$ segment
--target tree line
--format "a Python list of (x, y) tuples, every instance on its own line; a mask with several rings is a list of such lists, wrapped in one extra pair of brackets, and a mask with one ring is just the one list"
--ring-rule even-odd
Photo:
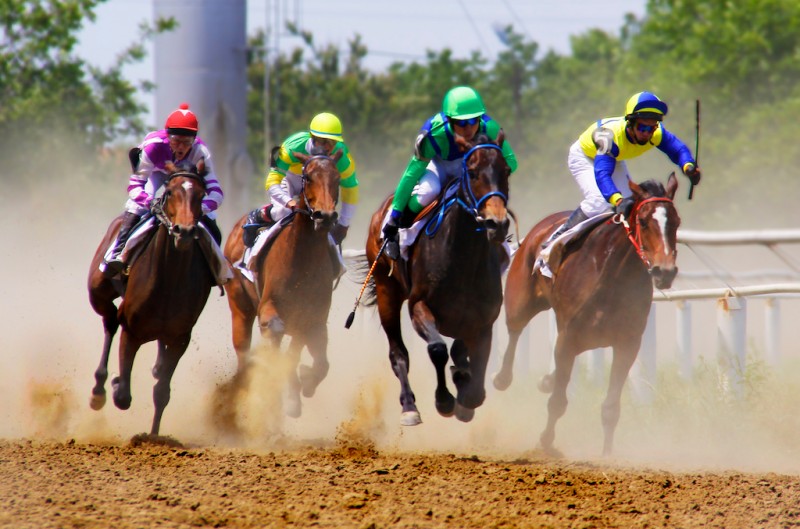
[[(253, 191), (262, 193), (265, 144), (279, 144), (288, 133), (304, 129), (317, 111), (333, 111), (342, 119), (347, 140), (358, 164), (364, 204), (374, 204), (393, 188), (411, 154), (416, 133), (425, 119), (440, 109), (442, 95), (453, 85), (469, 84), (481, 91), (489, 113), (504, 127), (521, 163), (512, 180), (512, 209), (529, 208), (531, 221), (558, 207), (573, 208), (579, 196), (566, 168), (567, 148), (590, 123), (601, 117), (622, 115), (629, 95), (649, 89), (671, 105), (664, 125), (696, 149), (695, 99), (701, 99), (700, 162), (705, 174), (691, 208), (683, 208), (682, 216), (720, 229), (744, 220), (755, 202), (785, 204), (788, 209), (770, 208), (771, 227), (794, 222), (786, 198), (799, 195), (794, 165), (799, 150), (793, 118), (800, 109), (800, 4), (794, 0), (727, 2), (720, 0), (649, 0), (642, 18), (628, 14), (616, 33), (594, 29), (572, 36), (569, 54), (545, 50), (509, 25), (506, 50), (490, 58), (475, 50), (468, 58), (456, 58), (450, 49), (428, 50), (423, 61), (395, 62), (383, 71), (370, 71), (363, 64), (370, 51), (355, 33), (346, 50), (315, 41), (312, 34), (291, 26), (287, 29), (300, 37), (300, 45), (269, 58), (271, 139), (264, 139), (264, 65), (264, 34), (251, 35), (248, 63), (248, 150), (260, 172), (253, 176)], [(0, 5), (0, 22), (4, 31), (0, 62), (0, 157), (17, 171), (34, 170), (37, 161), (17, 138), (63, 138), (69, 145), (48, 145), (48, 149), (78, 149), (90, 159), (124, 135), (145, 133), (144, 110), (135, 98), (136, 91), (153, 89), (147, 83), (135, 85), (122, 76), (123, 65), (143, 58), (141, 43), (121, 52), (119, 62), (104, 72), (73, 55), (77, 31), (103, 0), (54, 0), (44, 3), (15, 0)], [(672, 168), (664, 156), (652, 154), (629, 164), (636, 179), (664, 178)], [(144, 41), (158, 31), (169, 31), (176, 21), (159, 21), (141, 28)]]

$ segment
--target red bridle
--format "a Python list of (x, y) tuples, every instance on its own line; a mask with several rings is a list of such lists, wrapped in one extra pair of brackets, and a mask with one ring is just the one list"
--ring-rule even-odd
[[(626, 219), (621, 214), (613, 217), (611, 221), (617, 224), (622, 224), (625, 229), (628, 238), (636, 250), (640, 258), (649, 270), (651, 268), (651, 264), (645, 255), (642, 248), (641, 233), (641, 225), (636, 221), (634, 230), (631, 229)], [(645, 204), (653, 202), (673, 202), (670, 198), (664, 197), (651, 197), (638, 202), (635, 206), (630, 217), (632, 219), (636, 219), (640, 208)]]

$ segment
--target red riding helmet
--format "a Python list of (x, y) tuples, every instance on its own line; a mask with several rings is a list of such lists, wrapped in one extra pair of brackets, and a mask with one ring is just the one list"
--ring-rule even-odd
[(179, 105), (179, 109), (172, 112), (166, 119), (165, 126), (168, 134), (172, 134), (186, 136), (196, 136), (198, 131), (198, 121), (196, 116), (193, 112), (189, 110), (189, 106), (186, 102)]

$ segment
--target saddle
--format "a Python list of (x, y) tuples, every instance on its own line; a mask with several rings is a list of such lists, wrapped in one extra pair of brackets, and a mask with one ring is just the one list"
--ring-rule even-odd
[(594, 229), (604, 221), (614, 216), (614, 212), (610, 211), (590, 218), (576, 225), (548, 243), (547, 247), (541, 250), (533, 267), (531, 276), (539, 270), (546, 277), (553, 277), (552, 272), (560, 263), (566, 250), (572, 245), (583, 239)]

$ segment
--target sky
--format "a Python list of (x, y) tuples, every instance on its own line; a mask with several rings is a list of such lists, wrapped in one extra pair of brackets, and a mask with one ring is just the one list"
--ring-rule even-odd
[[(645, 13), (646, 0), (481, 0), (405, 0), (398, 2), (362, 0), (247, 0), (248, 34), (253, 34), (268, 23), (275, 28), (283, 28), (285, 20), (295, 21), (299, 27), (312, 33), (317, 45), (334, 44), (344, 50), (357, 33), (370, 51), (364, 65), (377, 71), (396, 61), (423, 60), (427, 50), (452, 49), (456, 57), (466, 58), (476, 49), (489, 59), (504, 49), (493, 28), (513, 25), (515, 31), (539, 43), (541, 53), (551, 49), (561, 53), (570, 52), (569, 37), (592, 28), (599, 28), (616, 33), (622, 25), (626, 12), (641, 16)], [(110, 0), (96, 8), (97, 18), (80, 32), (76, 53), (93, 65), (108, 67), (127, 46), (137, 40), (139, 22), (152, 20), (154, 0)], [(130, 80), (154, 80), (153, 50), (150, 46), (147, 60), (126, 68), (125, 73)], [(281, 32), (272, 32), (271, 47), (287, 51), (301, 44), (300, 40)], [(142, 100), (152, 109), (154, 104), (151, 96), (143, 96)]]

